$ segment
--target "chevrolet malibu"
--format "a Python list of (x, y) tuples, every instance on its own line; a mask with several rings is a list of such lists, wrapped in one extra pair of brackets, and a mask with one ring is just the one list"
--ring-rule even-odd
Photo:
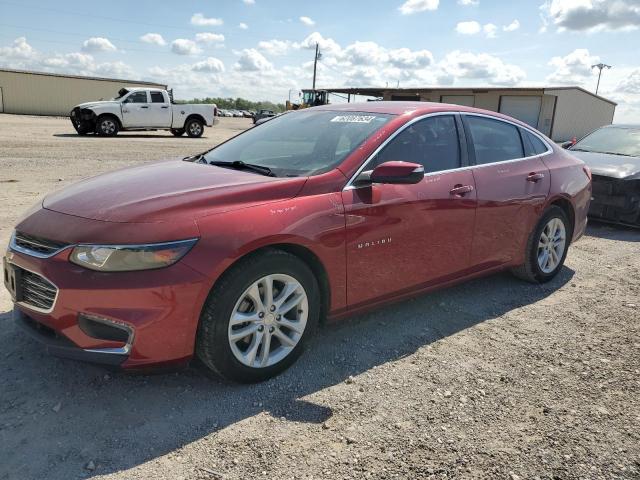
[(134, 369), (185, 364), (195, 357), (223, 378), (243, 382), (260, 381), (280, 373), (298, 358), (320, 320), (333, 320), (427, 291), (507, 269), (529, 282), (549, 282), (561, 269), (571, 243), (583, 235), (591, 193), (590, 169), (528, 125), (496, 113), (453, 105), (400, 102), (376, 102), (312, 108), (277, 117), (195, 157), (125, 169), (85, 180), (46, 197), (18, 222), (4, 261), (4, 281), (15, 303), (14, 320), (56, 355)]

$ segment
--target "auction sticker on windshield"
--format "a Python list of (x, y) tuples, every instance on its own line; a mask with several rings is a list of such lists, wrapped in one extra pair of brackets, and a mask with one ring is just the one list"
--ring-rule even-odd
[(375, 116), (351, 115), (341, 115), (333, 118), (330, 122), (347, 123), (369, 123), (375, 119)]

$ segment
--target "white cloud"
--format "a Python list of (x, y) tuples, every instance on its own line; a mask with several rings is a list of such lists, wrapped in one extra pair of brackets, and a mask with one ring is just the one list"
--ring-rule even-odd
[(258, 49), (266, 53), (267, 54), (277, 56), (286, 54), (290, 49), (294, 48), (294, 43), (287, 40), (280, 40), (274, 39), (267, 41), (260, 41), (258, 44)]
[(401, 49), (389, 50), (388, 61), (393, 67), (396, 67), (402, 69), (415, 69), (425, 67), (431, 65), (433, 62), (433, 56), (431, 52), (427, 50), (412, 51), (407, 48), (399, 48)]
[(207, 59), (196, 63), (192, 65), (192, 70), (200, 72), (206, 72), (221, 73), (225, 71), (225, 67), (223, 62), (216, 58), (212, 57), (208, 57)]
[(106, 38), (102, 37), (91, 37), (83, 43), (82, 50), (86, 52), (95, 52), (114, 51), (118, 49)]
[(243, 22), (241, 22), (240, 24), (239, 22), (238, 28), (242, 29), (243, 30), (247, 30), (249, 28), (247, 24)]
[(253, 5), (255, 4), (255, 0), (242, 0), (244, 4), (249, 5)]
[(430, 11), (437, 10), (439, 4), (439, 0), (408, 0), (399, 7), (400, 12), (404, 15), (409, 15), (425, 11)]
[(475, 6), (479, 5), (479, 0), (458, 0), (457, 4), (464, 6)]
[(591, 55), (587, 49), (577, 49), (563, 57), (558, 56), (554, 57), (549, 61), (549, 65), (556, 69), (547, 79), (549, 83), (570, 84), (580, 84), (593, 75), (593, 70), (591, 66), (599, 62), (599, 57)]
[(252, 49), (245, 49), (241, 51), (238, 61), (235, 65), (234, 68), (239, 71), (252, 72), (272, 70), (273, 66), (262, 54), (255, 49), (251, 48)]
[(507, 32), (517, 31), (520, 27), (520, 23), (518, 19), (515, 19), (508, 25), (503, 26), (503, 30)]
[(322, 36), (319, 32), (314, 32), (308, 36), (300, 43), (296, 44), (298, 48), (309, 49), (315, 49), (317, 43), (323, 55), (338, 55), (342, 50), (340, 46), (337, 42), (330, 38), (326, 38)]
[(628, 30), (640, 28), (640, 2), (636, 0), (550, 0), (541, 5), (545, 20), (554, 25), (560, 30), (585, 31), (620, 30)]
[(441, 78), (447, 78), (480, 80), (495, 85), (514, 86), (523, 80), (526, 76), (525, 72), (518, 66), (504, 63), (500, 58), (486, 53), (477, 54), (455, 50), (447, 54), (443, 60), (438, 65), (442, 71)]
[(311, 17), (306, 16), (303, 16), (299, 17), (299, 19), (304, 25), (311, 26), (315, 25), (315, 21), (310, 18)]
[(459, 22), (456, 26), (456, 32), (460, 34), (467, 35), (471, 35), (479, 33), (481, 30), (481, 25), (476, 21), (466, 21), (464, 22)]
[(196, 55), (201, 53), (201, 49), (194, 41), (187, 39), (175, 39), (171, 44), (171, 49), (173, 53), (180, 55)]
[(206, 44), (211, 44), (215, 43), (224, 42), (225, 38), (223, 34), (219, 34), (208, 32), (198, 33), (195, 36), (196, 42)]
[(352, 65), (378, 65), (386, 61), (388, 57), (384, 48), (380, 47), (377, 43), (368, 41), (364, 42), (357, 41), (344, 49), (343, 58)]
[(640, 69), (636, 69), (629, 75), (618, 84), (616, 90), (627, 93), (636, 94), (640, 95)]
[(161, 34), (155, 33), (148, 33), (140, 37), (140, 39), (143, 42), (160, 46), (162, 46), (166, 45), (166, 41), (164, 39)]
[(197, 26), (220, 26), (224, 23), (222, 19), (218, 18), (210, 18), (206, 17), (201, 13), (195, 13), (191, 18), (191, 24)]
[(12, 43), (10, 47), (4, 47), (0, 48), (0, 56), (9, 58), (22, 59), (27, 59), (33, 56), (35, 50), (27, 42), (26, 37), (17, 37)]
[(485, 34), (487, 38), (495, 38), (496, 36), (497, 26), (494, 24), (490, 23), (483, 25), (483, 31)]

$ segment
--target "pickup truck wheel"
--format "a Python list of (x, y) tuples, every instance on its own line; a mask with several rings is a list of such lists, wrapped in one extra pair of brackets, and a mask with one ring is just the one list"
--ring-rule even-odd
[(105, 117), (100, 117), (96, 123), (96, 133), (101, 136), (116, 136), (119, 130), (119, 126), (118, 122), (114, 117), (110, 116), (103, 116)]
[(200, 120), (196, 119), (191, 119), (186, 122), (185, 129), (188, 136), (193, 138), (197, 138), (202, 136), (204, 132), (204, 125)]
[(202, 312), (196, 340), (196, 354), (205, 366), (224, 379), (246, 383), (263, 381), (280, 373), (291, 365), (299, 357), (317, 325), (320, 311), (320, 299), (318, 283), (311, 269), (295, 255), (279, 250), (268, 250), (245, 258), (224, 275), (209, 295)]
[(170, 129), (170, 131), (174, 136), (178, 137), (182, 136), (185, 132), (185, 129)]

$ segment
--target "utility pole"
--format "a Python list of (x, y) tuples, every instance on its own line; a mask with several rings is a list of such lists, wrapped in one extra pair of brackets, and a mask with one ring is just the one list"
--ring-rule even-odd
[(613, 67), (610, 66), (603, 63), (598, 63), (600, 64), (593, 65), (591, 66), (592, 70), (594, 68), (598, 68), (599, 70), (597, 85), (595, 93), (597, 94), (598, 92), (602, 71), (605, 68), (609, 69)]
[(316, 79), (317, 67), (317, 63), (321, 56), (320, 52), (319, 51), (319, 43), (316, 43), (315, 55), (314, 60), (313, 84), (313, 90), (315, 94), (316, 86)]

